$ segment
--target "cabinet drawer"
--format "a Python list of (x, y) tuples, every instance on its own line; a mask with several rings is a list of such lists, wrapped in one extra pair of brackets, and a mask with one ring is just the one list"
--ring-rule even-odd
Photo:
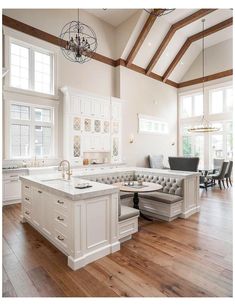
[(68, 239), (67, 235), (66, 235), (59, 230), (57, 229), (55, 229), (54, 234), (54, 239), (56, 243), (66, 251), (68, 250)]
[(65, 233), (64, 229), (65, 231), (66, 229), (66, 233), (69, 225), (68, 215), (67, 214), (62, 212), (58, 210), (55, 210), (54, 213), (54, 222), (55, 228), (60, 228)]
[(31, 198), (30, 196), (24, 193), (22, 197), (22, 203), (31, 204), (32, 203)]
[(24, 203), (23, 206), (23, 210), (22, 208), (23, 212), (23, 215), (25, 218), (30, 220), (32, 217), (32, 206), (29, 204)]
[(118, 235), (119, 239), (123, 238), (127, 236), (137, 232), (138, 230), (138, 217), (135, 217), (119, 222), (118, 227)]
[(68, 207), (69, 203), (68, 200), (67, 200), (63, 198), (59, 198), (55, 197), (53, 200), (54, 204), (55, 211), (56, 210), (63, 212), (67, 212), (68, 211)]
[(31, 188), (32, 189), (30, 185), (29, 184), (25, 184), (25, 182), (22, 186), (24, 187), (22, 187), (23, 195), (31, 197), (29, 196), (31, 196), (31, 190), (32, 192)]

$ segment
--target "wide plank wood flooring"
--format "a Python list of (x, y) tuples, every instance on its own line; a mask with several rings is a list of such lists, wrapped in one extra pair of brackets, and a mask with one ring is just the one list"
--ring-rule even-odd
[(232, 297), (232, 188), (225, 190), (214, 189), (200, 192), (201, 212), (187, 219), (178, 219), (171, 222), (139, 220), (140, 231), (134, 235), (132, 239), (122, 244), (121, 250), (96, 261), (77, 271), (72, 271), (67, 265), (67, 258), (28, 224), (21, 224), (19, 219), (20, 213), (20, 204), (12, 205), (3, 207), (3, 297), (62, 297), (66, 296), (73, 297), (137, 297), (141, 296), (152, 297)]

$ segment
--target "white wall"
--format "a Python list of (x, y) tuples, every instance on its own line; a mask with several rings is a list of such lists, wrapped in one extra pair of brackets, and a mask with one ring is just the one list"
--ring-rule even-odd
[[(205, 75), (210, 75), (219, 72), (231, 69), (233, 68), (233, 44), (232, 39), (229, 39), (224, 41), (220, 43), (205, 49)], [(202, 77), (202, 51), (190, 67), (181, 80), (181, 82), (197, 78)]]
[[(124, 120), (123, 121), (123, 141), (122, 145), (123, 149), (123, 156), (128, 165), (146, 166), (146, 157), (150, 154), (164, 154), (164, 162), (167, 166), (167, 157), (171, 155), (176, 155), (177, 151), (177, 89), (165, 84), (123, 67), (120, 67), (120, 95), (121, 99), (125, 100), (123, 107)], [(146, 115), (155, 116), (169, 123), (169, 134), (163, 135), (138, 134), (138, 113)], [(130, 133), (134, 135), (134, 142), (130, 145), (129, 140)], [(175, 143), (174, 147), (171, 143)]]
[[(57, 76), (57, 83), (59, 88), (66, 85), (83, 90), (109, 96), (116, 96), (125, 100), (123, 114), (123, 155), (128, 165), (137, 165), (141, 166), (145, 165), (145, 158), (149, 153), (158, 154), (162, 153), (165, 157), (176, 154), (176, 145), (171, 147), (171, 143), (176, 142), (177, 128), (177, 89), (130, 70), (123, 67), (114, 68), (110, 66), (94, 60), (81, 65), (70, 62), (63, 57), (59, 48), (53, 45), (27, 35), (5, 27), (7, 34), (15, 36), (20, 39), (56, 52), (58, 65)], [(4, 10), (4, 14), (55, 35), (59, 33), (63, 24), (76, 16), (73, 10), (40, 10)], [(95, 29), (99, 42), (98, 52), (109, 57), (115, 58), (115, 36), (114, 28), (92, 15), (85, 12), (81, 12), (81, 20), (89, 24)], [(169, 135), (165, 136), (141, 135), (137, 134), (138, 123), (137, 120), (137, 113), (156, 116), (161, 118), (169, 123)], [(63, 105), (62, 94), (58, 98), (59, 104), (59, 125), (58, 135), (62, 135), (63, 129), (63, 123), (62, 119)], [(62, 139), (58, 136), (59, 160), (62, 156)], [(135, 136), (135, 140), (133, 144), (129, 144), (129, 136), (132, 132)], [(136, 23), (134, 16), (131, 24)], [(152, 102), (157, 101), (157, 106)]]

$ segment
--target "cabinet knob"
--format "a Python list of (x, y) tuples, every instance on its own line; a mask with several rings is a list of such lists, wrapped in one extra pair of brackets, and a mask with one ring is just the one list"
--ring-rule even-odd
[(39, 190), (38, 189), (38, 193), (42, 194), (41, 193), (43, 192)]
[(26, 201), (29, 201), (29, 198), (25, 198)]
[(25, 186), (25, 188), (29, 189), (29, 186)]
[(25, 211), (25, 214), (27, 215), (31, 214), (27, 211)]
[(58, 199), (57, 203), (62, 204), (64, 204), (64, 202), (59, 200)]
[(56, 218), (60, 221), (64, 221), (64, 218), (63, 218), (59, 216)]
[(65, 238), (59, 235), (56, 237), (61, 241), (65, 240), (63, 239)]

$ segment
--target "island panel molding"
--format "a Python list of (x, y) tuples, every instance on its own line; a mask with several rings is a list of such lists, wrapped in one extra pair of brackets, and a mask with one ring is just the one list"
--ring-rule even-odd
[(211, 13), (217, 9), (202, 9), (188, 16), (172, 25), (163, 40), (156, 52), (152, 58), (146, 69), (146, 75), (150, 75), (150, 74), (154, 67), (157, 63), (167, 46), (170, 42), (175, 33), (180, 29), (201, 18)]
[(174, 59), (168, 67), (162, 78), (163, 82), (167, 82), (166, 81), (177, 65), (181, 59), (192, 43), (207, 36), (214, 34), (214, 33), (230, 26), (232, 26), (233, 22), (233, 18), (232, 17), (211, 27), (203, 31), (197, 33), (187, 38), (187, 39), (182, 47), (177, 54)]

